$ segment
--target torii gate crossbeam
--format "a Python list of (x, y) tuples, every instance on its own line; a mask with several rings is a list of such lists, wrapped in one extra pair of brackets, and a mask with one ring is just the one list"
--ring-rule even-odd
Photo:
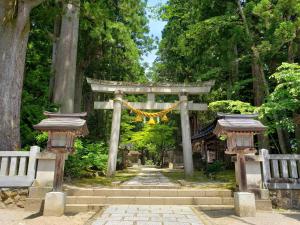
[(106, 81), (87, 78), (87, 82), (91, 85), (91, 87), (94, 92), (110, 93), (115, 93), (115, 99), (107, 102), (94, 102), (94, 109), (113, 109), (113, 113), (110, 144), (107, 176), (113, 176), (116, 170), (116, 165), (119, 142), (121, 118), (121, 113), (123, 106), (123, 98), (124, 94), (147, 94), (147, 102), (130, 102), (129, 104), (135, 108), (145, 110), (162, 110), (168, 108), (175, 103), (161, 103), (155, 102), (155, 94), (172, 95), (179, 95), (180, 105), (174, 110), (180, 110), (182, 135), (182, 139), (184, 162), (185, 176), (193, 176), (193, 165), (192, 150), (190, 129), (189, 116), (188, 111), (203, 111), (207, 110), (207, 104), (199, 103), (193, 103), (192, 101), (188, 101), (188, 95), (196, 95), (208, 93), (210, 92), (211, 88), (214, 84), (214, 81), (211, 81), (189, 85), (185, 84), (162, 84), (158, 85), (150, 84), (144, 84), (124, 82)]

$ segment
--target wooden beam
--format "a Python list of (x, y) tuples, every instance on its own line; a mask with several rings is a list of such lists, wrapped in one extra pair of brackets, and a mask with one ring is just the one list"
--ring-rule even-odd
[(169, 95), (176, 95), (181, 93), (185, 93), (191, 95), (196, 95), (200, 94), (209, 93), (211, 89), (215, 82), (213, 81), (209, 81), (191, 85), (185, 84), (162, 84), (158, 85), (154, 84), (146, 84), (138, 83), (120, 82), (108, 81), (98, 80), (87, 78), (87, 82), (91, 85), (92, 90), (96, 92), (110, 93), (114, 93), (116, 91), (120, 91), (126, 94), (145, 94), (149, 93)]
[[(166, 103), (148, 102), (144, 102), (146, 103), (140, 102), (129, 102), (130, 105), (137, 109), (144, 110), (163, 110), (172, 106), (175, 103)], [(191, 101), (189, 101), (188, 106), (188, 110), (191, 111), (206, 111), (207, 109), (207, 104), (203, 103), (194, 103)], [(104, 109), (109, 110), (113, 109), (113, 100), (108, 101), (110, 102), (94, 102), (94, 109)], [(178, 107), (174, 110), (179, 110), (179, 105)], [(125, 105), (124, 107), (123, 105), (123, 109), (126, 109)]]

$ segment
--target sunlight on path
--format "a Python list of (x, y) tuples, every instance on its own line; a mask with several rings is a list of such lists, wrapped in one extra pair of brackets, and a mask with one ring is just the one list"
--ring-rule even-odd
[(121, 185), (121, 187), (126, 188), (131, 188), (129, 187), (136, 188), (175, 188), (179, 187), (179, 185), (172, 182), (159, 171), (159, 169), (155, 168), (150, 168), (144, 167), (146, 168), (142, 168), (140, 172), (137, 176), (130, 180), (125, 182)]

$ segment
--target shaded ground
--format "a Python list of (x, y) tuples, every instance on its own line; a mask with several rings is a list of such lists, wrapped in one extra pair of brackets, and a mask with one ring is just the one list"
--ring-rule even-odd
[(13, 208), (9, 209), (0, 209), (0, 224), (3, 225), (82, 225), (86, 223), (95, 213), (93, 212), (88, 212), (80, 213), (73, 215), (58, 217), (53, 217), (51, 216), (47, 217), (43, 216), (39, 213), (26, 211), (24, 209), (16, 208)]
[(89, 178), (72, 179), (71, 181), (66, 181), (65, 184), (77, 186), (82, 187), (97, 187), (106, 186), (106, 187), (119, 185), (120, 183), (124, 184), (137, 185), (156, 185), (159, 183), (169, 185), (180, 185), (184, 187), (193, 188), (210, 188), (233, 189), (235, 186), (235, 178), (234, 171), (230, 170), (223, 171), (213, 177), (208, 177), (201, 171), (195, 171), (193, 177), (185, 178), (184, 171), (183, 169), (163, 169), (151, 167), (135, 167), (120, 171), (117, 171), (115, 177), (109, 177), (101, 176)]
[(124, 182), (129, 180), (133, 178), (139, 173), (139, 169), (137, 168), (129, 168), (129, 169), (118, 171), (117, 171), (115, 176), (114, 177), (110, 177), (100, 176), (89, 178), (85, 178), (73, 179), (70, 181), (68, 181), (64, 182), (68, 185), (73, 185), (81, 187), (91, 187), (98, 186), (96, 187), (103, 186), (113, 186), (114, 182)]
[(162, 169), (162, 174), (167, 177), (174, 182), (180, 183), (182, 185), (190, 188), (191, 187), (204, 189), (202, 188), (213, 188), (230, 189), (234, 189), (235, 185), (235, 175), (233, 170), (226, 170), (221, 172), (217, 174), (212, 178), (205, 175), (203, 171), (196, 171), (194, 172), (194, 176), (186, 178), (185, 179), (184, 170), (182, 169), (164, 169), (163, 171)]
[(263, 225), (300, 225), (300, 211), (285, 211), (283, 212), (275, 210), (271, 212), (267, 212), (259, 211), (256, 213), (256, 217), (248, 217), (242, 218), (235, 216), (233, 210), (216, 210), (214, 211), (200, 211), (200, 218), (204, 218), (203, 219), (206, 225)]

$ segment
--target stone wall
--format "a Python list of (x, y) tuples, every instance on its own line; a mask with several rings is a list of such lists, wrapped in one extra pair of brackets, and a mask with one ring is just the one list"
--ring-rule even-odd
[(292, 209), (300, 209), (300, 190), (269, 190), (270, 194), (270, 198), (272, 202), (273, 207), (277, 208)]
[(28, 195), (28, 188), (1, 188), (0, 191), (0, 195), (1, 199), (0, 204), (0, 208), (12, 207), (16, 206), (22, 208), (24, 208), (26, 199)]

